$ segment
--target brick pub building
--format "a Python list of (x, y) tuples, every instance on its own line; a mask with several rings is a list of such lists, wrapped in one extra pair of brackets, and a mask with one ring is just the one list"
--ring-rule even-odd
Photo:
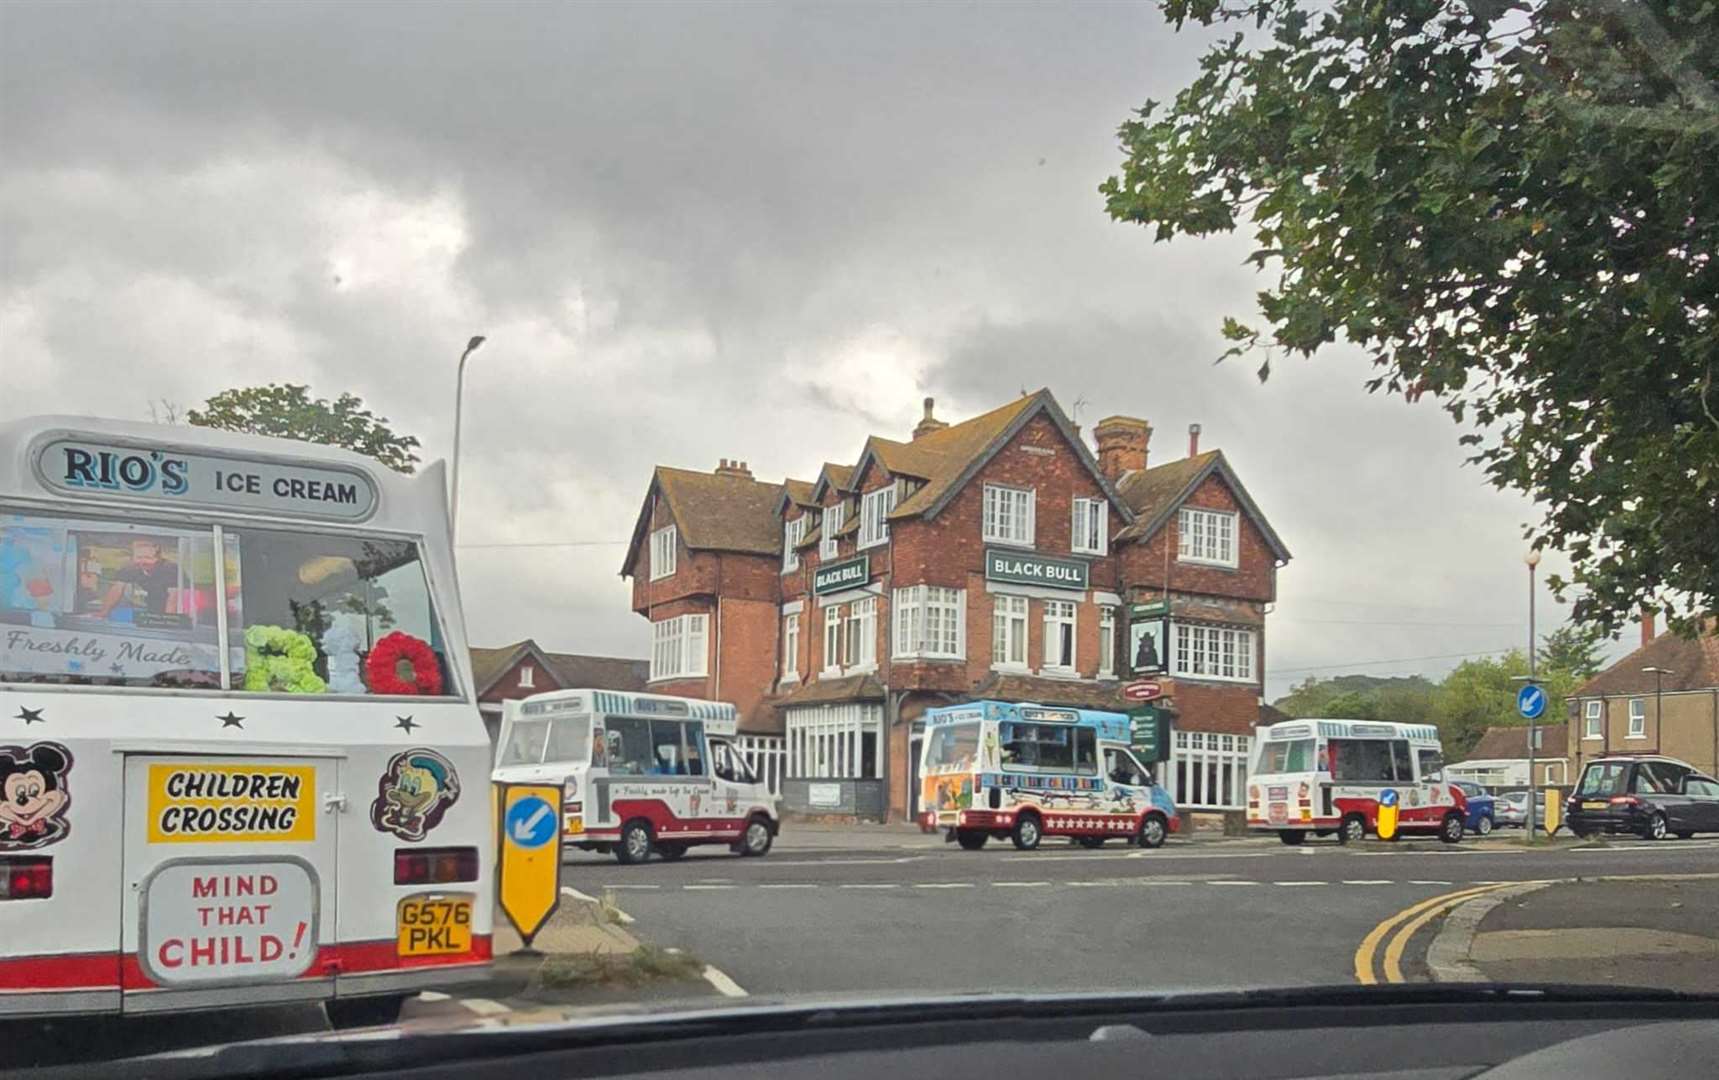
[(1043, 390), (953, 426), (935, 418), (931, 399), (908, 441), (869, 437), (851, 464), (826, 463), (814, 479), (761, 483), (744, 463), (724, 461), (712, 473), (658, 467), (646, 493), (622, 570), (633, 583), (633, 608), (653, 623), (649, 690), (734, 702), (749, 755), (780, 783), (789, 811), (899, 818), (915, 813), (921, 716), (928, 707), (982, 698), (1123, 710), (1122, 681), (1142, 673), (1161, 681), (1175, 721), (1171, 755), (1158, 776), (1186, 809), (1239, 809), (1263, 685), (1265, 612), (1288, 553), (1219, 450), (1198, 452), (1198, 428), (1191, 428), (1188, 457), (1150, 465), (1151, 428), (1146, 421), (1115, 415), (1094, 427), (1095, 454), (1048, 391)]

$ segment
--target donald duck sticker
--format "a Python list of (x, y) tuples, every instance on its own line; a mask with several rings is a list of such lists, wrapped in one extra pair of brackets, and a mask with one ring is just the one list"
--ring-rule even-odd
[(438, 752), (425, 748), (414, 748), (394, 755), (379, 782), (377, 798), (371, 804), (370, 815), (373, 826), (407, 841), (420, 841), (440, 823), (447, 810), (459, 798), (460, 786), (454, 766)]

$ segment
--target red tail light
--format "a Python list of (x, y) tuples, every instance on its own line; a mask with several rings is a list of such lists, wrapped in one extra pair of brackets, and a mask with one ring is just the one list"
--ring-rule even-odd
[(37, 899), (50, 898), (53, 892), (53, 880), (52, 857), (0, 857), (0, 900)]
[(394, 882), (398, 885), (418, 885), (476, 881), (478, 877), (478, 858), (476, 847), (457, 848), (396, 849), (394, 864)]
[(1642, 805), (1641, 800), (1634, 796), (1624, 795), (1622, 796), (1614, 796), (1609, 799), (1610, 804), (1616, 806), (1638, 806)]

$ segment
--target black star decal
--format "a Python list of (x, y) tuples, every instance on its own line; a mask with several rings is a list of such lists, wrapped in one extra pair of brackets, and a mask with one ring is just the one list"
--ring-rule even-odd
[(244, 717), (236, 715), (230, 710), (227, 714), (216, 717), (223, 723), (223, 729), (230, 728), (242, 728), (242, 722)]
[(423, 726), (413, 720), (411, 715), (397, 717), (396, 727), (408, 733), (418, 726)]
[(32, 723), (41, 722), (45, 722), (42, 717), (42, 709), (30, 709), (21, 707), (20, 712), (16, 718), (22, 720), (27, 726)]

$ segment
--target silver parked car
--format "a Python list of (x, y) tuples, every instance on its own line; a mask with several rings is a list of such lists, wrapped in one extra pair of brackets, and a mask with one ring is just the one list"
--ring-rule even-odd
[(1499, 827), (1526, 827), (1529, 795), (1526, 791), (1517, 791), (1498, 795), (1495, 801), (1494, 812), (1495, 824)]

